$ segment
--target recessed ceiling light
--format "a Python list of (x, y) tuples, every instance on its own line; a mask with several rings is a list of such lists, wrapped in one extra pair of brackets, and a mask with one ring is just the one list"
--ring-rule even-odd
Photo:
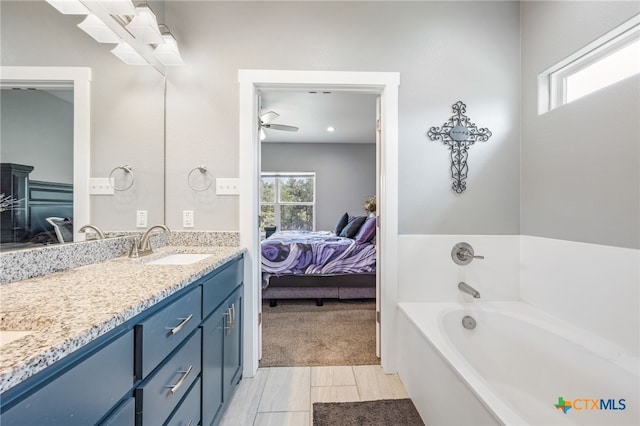
[(330, 127), (327, 127), (327, 131), (330, 132), (334, 132), (335, 130), (336, 129), (332, 126), (328, 126)]

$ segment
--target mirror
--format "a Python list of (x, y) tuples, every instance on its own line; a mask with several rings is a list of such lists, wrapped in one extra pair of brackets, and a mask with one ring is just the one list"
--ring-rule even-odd
[[(86, 80), (87, 90), (79, 93), (72, 77), (57, 75), (49, 76), (47, 81), (58, 89), (65, 84), (73, 90), (74, 127), (78, 124), (77, 115), (80, 109), (86, 116), (86, 127), (79, 130), (86, 133), (86, 142), (78, 144), (78, 129), (74, 130), (73, 173), (68, 170), (62, 183), (67, 183), (69, 174), (74, 177), (72, 190), (74, 241), (84, 240), (85, 235), (77, 232), (79, 228), (89, 223), (99, 226), (106, 232), (143, 230), (136, 227), (136, 211), (143, 210), (148, 211), (148, 226), (164, 222), (164, 77), (151, 66), (132, 66), (124, 64), (110, 52), (114, 45), (98, 43), (76, 26), (85, 18), (81, 15), (62, 15), (46, 2), (1, 1), (0, 6), (0, 48), (3, 65), (0, 78), (3, 83), (13, 79), (32, 84), (27, 73), (36, 70), (72, 70), (85, 69), (89, 74)], [(125, 164), (130, 165), (135, 174), (135, 183), (126, 191), (118, 191), (110, 195), (89, 195), (89, 178), (107, 178), (112, 169)], [(58, 178), (43, 177), (34, 171), (30, 174), (35, 181), (54, 181)], [(15, 163), (11, 156), (5, 159), (3, 149), (1, 163)], [(18, 164), (29, 165), (30, 161), (21, 156)], [(5, 73), (11, 68), (21, 71), (20, 75)], [(47, 120), (30, 116), (33, 123), (42, 122)], [(43, 89), (52, 90), (45, 86), (42, 77), (37, 77)], [(87, 105), (78, 108), (77, 100)], [(10, 246), (0, 245), (2, 252)], [(43, 166), (38, 166), (38, 172), (43, 171)], [(7, 143), (3, 133), (3, 146)]]

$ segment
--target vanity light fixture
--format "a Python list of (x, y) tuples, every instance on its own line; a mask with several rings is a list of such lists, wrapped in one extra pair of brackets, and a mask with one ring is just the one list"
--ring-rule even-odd
[(126, 25), (126, 29), (137, 38), (135, 39), (147, 44), (159, 44), (163, 42), (163, 39), (159, 29), (156, 17), (147, 4), (136, 6), (135, 15), (129, 24)]
[(131, 0), (105, 0), (101, 2), (105, 9), (112, 15), (116, 15), (121, 16), (125, 15), (127, 16), (131, 16), (135, 15), (135, 10), (136, 8)]
[(330, 127), (327, 127), (327, 132), (334, 132), (335, 130), (336, 129), (332, 126), (328, 126)]
[(179, 52), (176, 40), (169, 30), (167, 26), (163, 24), (159, 25), (163, 28), (162, 35), (162, 42), (158, 44), (154, 51), (154, 55), (160, 62), (166, 66), (183, 65), (184, 63)]
[(63, 14), (76, 15), (86, 15), (90, 13), (88, 9), (78, 0), (46, 0), (47, 2), (61, 13)]
[(97, 41), (101, 43), (119, 43), (121, 40), (119, 36), (112, 30), (100, 19), (90, 12), (82, 22), (77, 25), (80, 28)]
[(111, 50), (113, 54), (124, 62), (129, 65), (148, 65), (149, 63), (136, 51), (127, 43), (122, 40), (115, 48)]

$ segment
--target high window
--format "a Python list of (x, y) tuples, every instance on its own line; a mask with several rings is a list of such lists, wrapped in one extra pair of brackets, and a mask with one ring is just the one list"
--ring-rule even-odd
[(260, 224), (261, 230), (266, 226), (276, 226), (278, 230), (315, 230), (315, 173), (309, 172), (286, 173), (282, 172), (262, 172), (261, 177), (260, 195), (261, 205), (261, 219)]
[(640, 15), (638, 15), (558, 63), (539, 75), (540, 104), (538, 113), (543, 113), (573, 101), (624, 79), (640, 73)]

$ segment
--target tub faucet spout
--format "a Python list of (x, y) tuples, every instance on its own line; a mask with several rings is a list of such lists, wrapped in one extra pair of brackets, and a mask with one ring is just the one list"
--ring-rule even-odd
[(475, 298), (480, 298), (480, 293), (475, 289), (471, 286), (464, 282), (459, 282), (458, 286), (459, 290), (470, 295)]

